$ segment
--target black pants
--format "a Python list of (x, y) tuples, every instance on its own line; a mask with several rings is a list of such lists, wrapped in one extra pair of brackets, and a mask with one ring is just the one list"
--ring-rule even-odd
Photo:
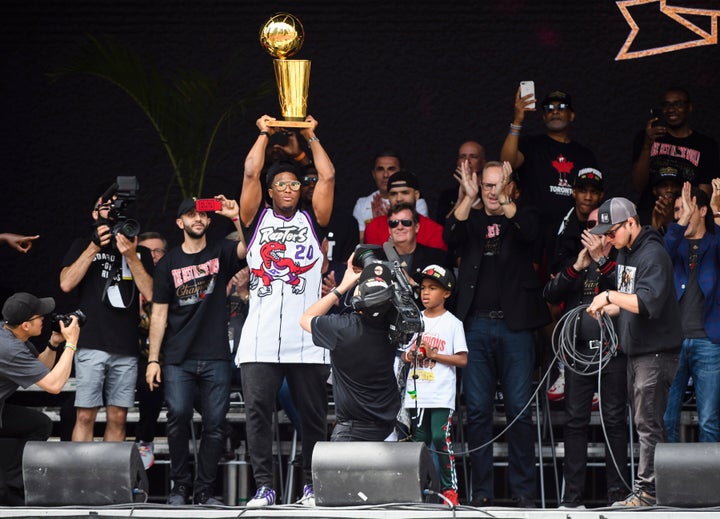
[(52, 421), (42, 412), (16, 405), (5, 403), (2, 412), (2, 425), (0, 429), (0, 438), (9, 440), (0, 442), (0, 503), (4, 502), (10, 488), (18, 490), (23, 489), (22, 462), (23, 451), (26, 441), (46, 441), (52, 432)]
[(243, 394), (247, 413), (246, 433), (249, 455), (257, 488), (264, 486), (272, 487), (273, 477), (272, 469), (273, 465), (272, 446), (273, 439), (272, 422), (278, 391), (286, 377), (295, 404), (300, 415), (303, 463), (303, 472), (306, 483), (312, 483), (312, 454), (316, 441), (327, 441), (327, 415), (328, 403), (326, 382), (330, 367), (322, 364), (245, 363), (241, 365)]
[[(598, 375), (578, 375), (566, 366), (565, 373), (565, 408), (567, 421), (564, 428), (565, 453), (564, 464), (565, 489), (563, 501), (582, 501), (585, 488), (588, 435), (593, 395), (598, 389)], [(626, 367), (627, 357), (621, 354), (611, 360), (602, 372), (600, 387), (600, 397), (603, 420), (607, 434), (606, 465), (607, 490), (609, 495), (617, 495), (618, 490), (622, 493), (627, 490), (623, 480), (629, 483), (627, 464), (627, 448), (628, 444)], [(621, 469), (619, 474), (615, 467), (615, 463)]]

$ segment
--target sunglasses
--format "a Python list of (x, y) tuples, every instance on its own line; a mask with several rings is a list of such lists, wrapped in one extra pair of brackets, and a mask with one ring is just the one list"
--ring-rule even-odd
[(272, 184), (277, 190), (282, 191), (286, 189), (289, 186), (292, 191), (298, 191), (301, 186), (301, 182), (296, 180), (294, 181), (278, 181)]
[(410, 227), (414, 224), (413, 220), (409, 219), (403, 219), (397, 220), (393, 219), (388, 221), (389, 227), (393, 229), (397, 227), (401, 224), (405, 227)]
[(551, 103), (543, 105), (543, 110), (547, 113), (552, 112), (556, 110), (560, 111), (564, 111), (570, 108), (570, 105), (566, 103)]
[(306, 186), (312, 183), (317, 183), (318, 181), (318, 177), (316, 176), (304, 176), (301, 180), (303, 186)]
[(623, 227), (625, 227), (627, 220), (623, 222), (622, 222), (616, 227), (615, 228), (608, 231), (603, 235), (611, 239), (614, 239), (618, 230)]

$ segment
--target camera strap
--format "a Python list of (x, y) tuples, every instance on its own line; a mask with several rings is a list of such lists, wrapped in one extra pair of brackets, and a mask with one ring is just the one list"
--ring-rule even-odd
[[(125, 302), (122, 294), (120, 285), (112, 283), (118, 270), (122, 269), (122, 280), (132, 280), (132, 275), (127, 264), (126, 259), (123, 255), (121, 258), (122, 261), (120, 266), (116, 265), (111, 270), (105, 283), (102, 296), (102, 300), (111, 307), (118, 309), (127, 309), (135, 298), (135, 283), (132, 283), (132, 290), (128, 304)], [(127, 272), (129, 277), (126, 277), (126, 270)]]

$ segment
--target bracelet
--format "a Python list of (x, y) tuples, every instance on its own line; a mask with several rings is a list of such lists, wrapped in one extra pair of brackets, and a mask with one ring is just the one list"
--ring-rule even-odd
[(234, 217), (230, 220), (233, 222), (237, 222), (239, 221), (239, 217)]
[(259, 132), (259, 135), (264, 135), (268, 137), (269, 137), (269, 132), (264, 130)]
[(296, 162), (300, 162), (304, 160), (307, 156), (305, 152), (306, 151), (301, 151), (300, 153), (293, 157)]
[(514, 123), (510, 123), (510, 128), (519, 132), (524, 127), (521, 125), (515, 125)]
[(337, 297), (338, 300), (341, 300), (343, 296), (337, 289), (338, 288), (333, 288), (331, 292), (333, 294)]
[(159, 366), (160, 362), (157, 360), (148, 360), (147, 362), (148, 366), (150, 364), (158, 364)]
[(77, 350), (77, 346), (75, 344), (68, 342), (66, 342), (64, 348), (66, 349), (70, 349), (75, 352)]
[(499, 202), (499, 203), (501, 206), (508, 205), (514, 202), (513, 201), (510, 197), (508, 197), (505, 202)]
[(606, 301), (608, 304), (612, 304), (610, 298), (610, 290), (606, 290), (605, 293), (606, 297)]
[(508, 133), (509, 135), (518, 137), (520, 136), (520, 132), (512, 129), (508, 131)]
[(320, 139), (314, 136), (312, 137), (310, 137), (307, 141), (308, 145), (312, 144), (314, 142), (319, 142), (320, 140)]
[(55, 352), (58, 351), (59, 347), (60, 346), (53, 346), (50, 341), (48, 341), (46, 347), (50, 349), (50, 350)]

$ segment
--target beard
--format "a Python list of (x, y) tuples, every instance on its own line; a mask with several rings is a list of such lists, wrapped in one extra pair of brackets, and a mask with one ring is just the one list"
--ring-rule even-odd
[(186, 234), (191, 238), (196, 239), (202, 238), (205, 234), (207, 229), (207, 226), (203, 226), (203, 227), (201, 231), (197, 231), (192, 228), (192, 226), (188, 227), (184, 226), (183, 229)]

